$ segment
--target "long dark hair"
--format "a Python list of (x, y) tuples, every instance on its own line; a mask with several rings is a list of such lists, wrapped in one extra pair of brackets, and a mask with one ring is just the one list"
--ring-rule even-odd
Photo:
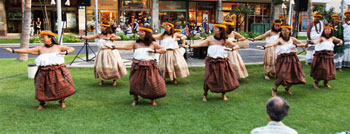
[(226, 33), (229, 34), (233, 33), (231, 32), (234, 31), (234, 26), (230, 25), (226, 25), (227, 29)]
[(220, 37), (219, 38), (215, 36), (213, 37), (217, 40), (222, 40), (223, 39), (226, 45), (226, 39), (228, 39), (227, 35), (226, 30), (225, 28), (218, 27), (220, 31)]
[(173, 38), (174, 33), (174, 29), (175, 28), (171, 27), (170, 32), (169, 34), (166, 30), (165, 30), (163, 34), (161, 36), (162, 39), (165, 35), (172, 36)]
[[(148, 46), (154, 41), (156, 40), (154, 39), (151, 32), (145, 31), (143, 32), (145, 32), (145, 36), (143, 40), (139, 38), (135, 41), (138, 43), (143, 43), (147, 46)], [(151, 27), (147, 26), (145, 26), (145, 28), (152, 29)]]
[[(108, 27), (107, 27), (105, 31), (101, 31), (102, 34), (105, 35), (109, 34), (113, 34), (113, 31), (111, 27), (112, 26)], [(102, 24), (109, 25), (111, 25), (107, 22), (102, 22)]]
[[(281, 30), (281, 28), (278, 30), (275, 29), (275, 24), (273, 24), (271, 28), (271, 31), (274, 32), (279, 33)], [(277, 19), (273, 22), (276, 23), (282, 23), (282, 21), (278, 19)]]

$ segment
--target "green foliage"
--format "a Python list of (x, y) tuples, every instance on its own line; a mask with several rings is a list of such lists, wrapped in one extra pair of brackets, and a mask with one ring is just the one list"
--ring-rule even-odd
[(30, 43), (42, 43), (42, 39), (41, 36), (34, 36), (30, 38)]
[(237, 28), (241, 27), (241, 25), (246, 21), (245, 17), (243, 20), (237, 18), (240, 18), (254, 13), (254, 9), (253, 11), (254, 8), (249, 4), (239, 4), (238, 7), (234, 8), (233, 7), (230, 13), (230, 16), (234, 14), (237, 16), (236, 19), (237, 20), (239, 21), (236, 21), (236, 26)]
[(273, 0), (273, 4), (275, 5), (279, 5), (283, 3), (283, 0)]
[(13, 43), (19, 43), (22, 41), (19, 39), (0, 39), (0, 44), (4, 44)]
[(207, 38), (209, 36), (214, 35), (211, 33), (201, 33), (200, 36), (204, 38)]
[(117, 34), (120, 38), (121, 36), (121, 40), (137, 40), (138, 38), (136, 34), (128, 37), (129, 36), (127, 36), (123, 33), (119, 33)]
[(262, 34), (251, 32), (243, 32), (239, 31), (241, 32), (237, 32), (246, 38), (254, 38)]
[[(69, 33), (65, 34), (63, 36), (63, 42), (66, 43), (70, 43), (81, 42), (81, 41), (78, 37), (77, 39), (78, 35), (73, 34)], [(34, 36), (30, 38), (30, 43), (42, 43), (42, 39), (41, 36)], [(58, 42), (59, 40), (56, 36), (57, 40)]]

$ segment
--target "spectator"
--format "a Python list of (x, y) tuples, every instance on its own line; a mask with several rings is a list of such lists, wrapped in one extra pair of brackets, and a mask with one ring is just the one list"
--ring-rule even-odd
[(37, 35), (39, 35), (39, 34), (41, 31), (41, 26), (42, 22), (41, 22), (40, 18), (37, 18), (37, 21), (35, 23), (35, 30)]
[(115, 28), (116, 34), (121, 33), (122, 33), (122, 30), (120, 25), (117, 25), (116, 30)]
[(128, 37), (131, 36), (132, 36), (132, 27), (128, 24), (127, 24), (125, 29), (125, 33)]
[(267, 126), (256, 128), (251, 131), (251, 134), (299, 134), (295, 130), (283, 124), (282, 121), (288, 114), (289, 109), (289, 105), (285, 100), (280, 97), (271, 97), (273, 98), (269, 99), (266, 105), (266, 109), (268, 116), (269, 114), (269, 119), (270, 121)]

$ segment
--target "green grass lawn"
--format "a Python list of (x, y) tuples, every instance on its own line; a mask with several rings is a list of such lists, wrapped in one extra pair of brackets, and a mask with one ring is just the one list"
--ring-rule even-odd
[(0, 44), (5, 44), (10, 43), (8, 44), (13, 43), (19, 43), (22, 41), (19, 39), (0, 39)]
[[(38, 103), (35, 99), (35, 93), (33, 80), (27, 78), (27, 64), (33, 63), (33, 59), (27, 62), (18, 62), (14, 59), (0, 60), (0, 133), (129, 133), (172, 133), (176, 134), (187, 133), (219, 133), (246, 134), (256, 127), (266, 125), (268, 121), (265, 109), (265, 103), (271, 96), (271, 89), (275, 81), (263, 79), (263, 65), (248, 65), (249, 77), (240, 81), (241, 85), (238, 89), (227, 94), (229, 101), (225, 102), (221, 100), (220, 94), (209, 93), (207, 104), (202, 101), (203, 88), (202, 90), (204, 67), (198, 67), (190, 68), (191, 75), (187, 78), (179, 80), (178, 86), (167, 84), (167, 97), (157, 100), (159, 106), (155, 107), (151, 106), (148, 100), (141, 99), (139, 105), (135, 107), (130, 106), (133, 98), (129, 93), (128, 76), (123, 77), (118, 83), (118, 87), (112, 87), (112, 81), (106, 82), (104, 86), (98, 86), (99, 80), (94, 79), (92, 68), (70, 68), (76, 87), (77, 93), (66, 100), (67, 109), (61, 109), (57, 102), (49, 102), (44, 110), (40, 111), (36, 110)], [(278, 93), (290, 103), (290, 114), (284, 119), (285, 124), (295, 129), (301, 134), (333, 134), (337, 132), (350, 130), (350, 90), (348, 86), (350, 70), (345, 69), (337, 74), (337, 79), (328, 83), (334, 88), (315, 90), (312, 86), (312, 80), (309, 76), (310, 68), (304, 67), (307, 78), (307, 84), (294, 86), (290, 89), (295, 95), (285, 95), (281, 86)], [(66, 61), (70, 61), (74, 56), (69, 56)]]

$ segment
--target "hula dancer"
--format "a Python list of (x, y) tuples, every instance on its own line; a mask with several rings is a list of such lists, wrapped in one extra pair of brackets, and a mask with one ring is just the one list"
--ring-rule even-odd
[[(216, 93), (222, 93), (222, 98), (225, 102), (228, 100), (225, 93), (232, 91), (239, 87), (238, 78), (232, 64), (229, 63), (228, 55), (228, 51), (231, 51), (239, 49), (238, 45), (227, 39), (226, 30), (226, 26), (222, 24), (214, 24), (214, 36), (209, 37), (201, 43), (185, 47), (204, 47), (208, 46), (208, 55), (205, 60), (205, 66), (204, 87), (204, 92), (203, 101), (207, 103), (207, 96), (209, 91)], [(233, 48), (227, 48), (226, 46), (229, 46)]]
[(124, 46), (118, 45), (113, 46), (113, 48), (123, 50), (134, 50), (134, 57), (130, 71), (130, 76), (129, 80), (130, 84), (130, 94), (134, 96), (134, 100), (132, 103), (133, 107), (138, 104), (138, 96), (140, 96), (147, 99), (151, 99), (152, 106), (157, 106), (155, 99), (161, 98), (166, 96), (166, 85), (164, 80), (161, 75), (158, 67), (156, 61), (155, 53), (165, 53), (167, 49), (165, 49), (155, 42), (154, 38), (152, 36), (152, 29), (148, 27), (140, 27), (138, 32), (139, 38), (137, 41), (130, 44)]
[(75, 93), (75, 87), (71, 76), (67, 68), (64, 63), (64, 55), (74, 52), (74, 48), (61, 45), (60, 46), (55, 38), (56, 35), (50, 31), (42, 31), (40, 34), (42, 37), (44, 44), (44, 46), (40, 46), (28, 49), (21, 49), (3, 48), (6, 50), (13, 53), (31, 54), (35, 55), (39, 55), (35, 61), (36, 65), (39, 67), (35, 76), (34, 82), (36, 90), (36, 98), (40, 103), (38, 110), (42, 110), (44, 107), (47, 101), (55, 101), (59, 100), (59, 102), (62, 108), (66, 107), (64, 100)]
[[(319, 20), (322, 18), (322, 15), (317, 13), (313, 15), (314, 19), (314, 21), (309, 24), (307, 28), (307, 35), (308, 39), (313, 41), (321, 37), (321, 33), (322, 35), (324, 25), (322, 21)], [(309, 47), (306, 52), (306, 65), (308, 65), (312, 63), (314, 52), (314, 48), (316, 44), (312, 45), (309, 45)]]
[[(275, 77), (276, 72), (275, 67), (275, 62), (277, 57), (275, 51), (276, 46), (268, 48), (265, 49), (264, 58), (264, 65), (265, 75), (265, 79), (269, 80), (271, 76), (272, 77)], [(256, 40), (261, 40), (264, 38), (266, 38), (266, 44), (268, 44), (272, 43), (277, 40), (280, 36), (282, 21), (280, 20), (275, 20), (273, 23), (273, 25), (270, 30), (261, 35), (250, 40), (254, 42)], [(264, 49), (263, 47), (259, 46), (257, 48)]]
[[(340, 16), (336, 14), (334, 14), (331, 16), (333, 21), (332, 24), (333, 28), (333, 36), (342, 40), (344, 40), (344, 28), (341, 22)], [(341, 71), (343, 59), (344, 57), (344, 45), (340, 45), (342, 46), (335, 46), (334, 49), (333, 54), (334, 52), (334, 63), (337, 70)]]
[(276, 65), (275, 63), (276, 72), (276, 76), (275, 85), (272, 92), (272, 96), (277, 96), (277, 88), (281, 85), (285, 86), (285, 93), (289, 94), (293, 94), (289, 90), (292, 85), (301, 84), (305, 84), (306, 82), (304, 71), (298, 57), (297, 58), (296, 51), (296, 47), (306, 47), (307, 49), (307, 45), (302, 43), (302, 42), (293, 37), (291, 37), (291, 33), (292, 27), (290, 26), (281, 26), (282, 30), (280, 36), (280, 38), (276, 41), (270, 44), (268, 44), (264, 47), (267, 48), (277, 46), (275, 50), (277, 56)]
[(122, 39), (118, 36), (114, 35), (110, 25), (106, 22), (104, 22), (100, 24), (101, 28), (101, 34), (97, 34), (90, 36), (80, 36), (81, 39), (85, 39), (87, 40), (92, 39), (99, 38), (97, 45), (99, 49), (94, 64), (94, 75), (96, 79), (100, 79), (100, 81), (99, 85), (103, 85), (104, 81), (109, 80), (113, 80), (113, 86), (116, 86), (117, 84), (116, 80), (121, 78), (125, 75), (127, 74), (126, 66), (124, 64), (123, 60), (120, 55), (118, 50), (116, 50), (112, 49), (114, 39), (115, 40), (119, 40)]
[[(244, 78), (248, 77), (248, 72), (242, 59), (239, 53), (238, 54), (238, 50), (234, 50), (232, 51), (228, 51), (228, 57), (229, 61), (233, 66), (236, 73), (239, 79), (240, 78)], [(222, 23), (227, 27), (227, 32), (226, 30), (227, 36), (229, 41), (235, 42), (240, 41), (245, 41), (246, 39), (245, 37), (234, 31), (234, 23), (230, 22), (226, 22)]]
[(336, 78), (336, 69), (334, 63), (334, 59), (333, 50), (334, 46), (333, 42), (338, 42), (337, 46), (340, 46), (343, 42), (342, 40), (332, 36), (332, 33), (333, 27), (327, 26), (325, 26), (321, 37), (318, 39), (314, 41), (309, 41), (310, 44), (319, 44), (315, 46), (315, 52), (313, 62), (311, 68), (310, 76), (315, 80), (313, 85), (315, 89), (319, 89), (319, 88), (318, 84), (320, 80), (324, 80), (324, 86), (328, 88), (332, 87), (328, 85), (328, 81), (333, 80)]
[(186, 38), (187, 38), (185, 35), (174, 33), (174, 25), (170, 23), (166, 22), (164, 26), (165, 26), (165, 32), (162, 34), (154, 35), (153, 37), (160, 40), (160, 45), (166, 49), (167, 50), (165, 54), (160, 54), (159, 61), (159, 66), (163, 76), (163, 78), (169, 78), (174, 84), (178, 83), (176, 79), (179, 78), (183, 78), (188, 76), (189, 72), (188, 67), (186, 61), (183, 56), (183, 55), (179, 49), (179, 46), (176, 39), (179, 38), (183, 41), (181, 46), (180, 47), (184, 46)]

